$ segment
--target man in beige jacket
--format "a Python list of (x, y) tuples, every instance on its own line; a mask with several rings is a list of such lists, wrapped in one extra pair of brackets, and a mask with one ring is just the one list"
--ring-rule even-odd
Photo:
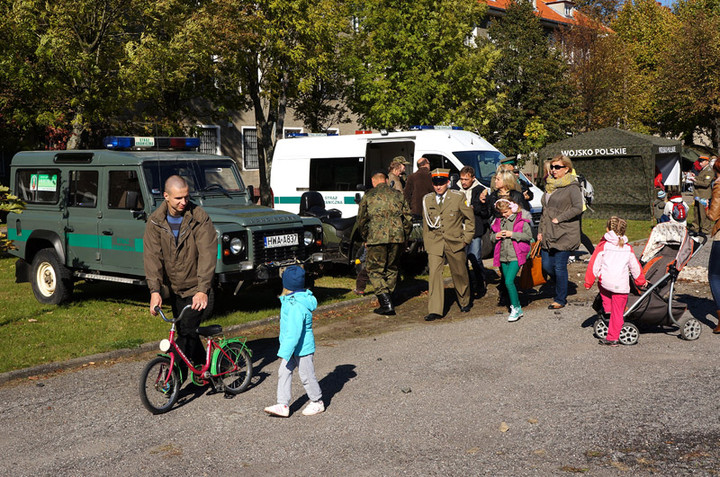
[(431, 172), (434, 191), (423, 198), (423, 242), (428, 255), (429, 279), (429, 289), (428, 314), (424, 320), (430, 321), (442, 318), (444, 314), (444, 288), (442, 274), (445, 260), (449, 266), (461, 312), (467, 312), (471, 309), (469, 281), (465, 248), (471, 241), (474, 235), (475, 219), (473, 211), (466, 203), (465, 193), (455, 190), (449, 190), (449, 169), (436, 169)]

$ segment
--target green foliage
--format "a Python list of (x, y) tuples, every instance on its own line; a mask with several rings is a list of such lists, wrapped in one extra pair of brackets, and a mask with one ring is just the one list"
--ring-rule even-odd
[[(567, 68), (558, 51), (552, 49), (529, 0), (520, 0), (509, 3), (505, 17), (491, 25), (488, 34), (500, 51), (498, 63), (493, 72), (493, 78), (505, 100), (503, 106), (491, 120), (490, 140), (507, 155), (530, 152), (543, 145), (545, 141), (553, 141), (565, 136), (573, 121), (571, 94), (566, 77)], [(542, 136), (532, 135), (532, 131), (539, 131), (544, 130)]]
[(490, 74), (498, 53), (483, 39), (469, 37), (475, 25), (480, 23), (485, 6), (475, 0), (424, 0), (389, 2), (382, 0), (372, 0), (353, 4), (353, 13), (357, 26), (346, 54), (350, 77), (349, 104), (363, 126), (373, 128), (405, 128), (418, 124), (456, 124), (482, 131), (486, 130), (489, 117), (497, 108), (497, 100)]
[(714, 7), (707, 2), (691, 3), (679, 9), (680, 22), (673, 31), (673, 39), (660, 56), (659, 70), (663, 72), (658, 77), (658, 97), (660, 101), (663, 123), (666, 130), (691, 138), (696, 133), (706, 134), (711, 138), (715, 151), (720, 147), (720, 79), (716, 73), (720, 67), (720, 9)]
[[(21, 213), (24, 208), (24, 203), (16, 196), (10, 193), (10, 191), (8, 187), (0, 185), (0, 211), (5, 213), (10, 212), (17, 213)], [(15, 248), (11, 241), (7, 239), (7, 236), (0, 230), (0, 252), (4, 252), (10, 249), (14, 249)]]
[(585, 131), (609, 127), (619, 127), (640, 132), (650, 132), (643, 122), (652, 100), (646, 93), (644, 77), (640, 74), (629, 47), (625, 41), (617, 35), (611, 34), (597, 23), (583, 21), (562, 35), (564, 57), (573, 59), (569, 64), (569, 81), (575, 93), (575, 100), (578, 110), (576, 122), (577, 129)]

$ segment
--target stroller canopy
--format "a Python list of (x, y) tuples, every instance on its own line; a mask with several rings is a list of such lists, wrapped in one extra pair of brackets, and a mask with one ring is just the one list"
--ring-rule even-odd
[(694, 241), (689, 235), (685, 224), (666, 222), (658, 224), (654, 227), (641, 257), (641, 263), (646, 264), (659, 254), (667, 245), (674, 245), (678, 247), (674, 262), (678, 272), (687, 264), (692, 255), (694, 247)]

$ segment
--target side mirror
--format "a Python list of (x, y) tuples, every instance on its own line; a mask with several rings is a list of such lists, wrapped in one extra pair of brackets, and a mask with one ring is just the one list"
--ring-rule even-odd
[(356, 185), (356, 190), (361, 191), (365, 191), (366, 189), (366, 185), (361, 183)]
[(247, 186), (246, 190), (249, 197), (249, 199), (251, 203), (255, 203), (255, 193), (254, 186), (252, 185), (247, 185)]
[(354, 200), (356, 204), (359, 204), (361, 201), (361, 197), (360, 193), (356, 193), (355, 195), (355, 199)]

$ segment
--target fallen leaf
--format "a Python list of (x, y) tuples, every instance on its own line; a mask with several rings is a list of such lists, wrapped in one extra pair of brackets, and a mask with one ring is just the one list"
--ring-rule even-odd
[(480, 451), (480, 448), (478, 447), (474, 447), (467, 450), (466, 453), (471, 454), (475, 454)]
[(627, 465), (620, 462), (612, 461), (610, 464), (614, 467), (620, 470), (624, 471), (628, 471), (629, 469), (629, 467)]
[(546, 455), (546, 450), (542, 449), (538, 449), (534, 451), (533, 450), (533, 454), (540, 456), (542, 456)]
[(509, 427), (506, 422), (502, 422), (499, 427), (499, 430), (504, 433), (508, 431), (509, 429)]
[(529, 420), (528, 418), (528, 423), (533, 424), (537, 424), (539, 422), (538, 419), (534, 418), (530, 418)]

